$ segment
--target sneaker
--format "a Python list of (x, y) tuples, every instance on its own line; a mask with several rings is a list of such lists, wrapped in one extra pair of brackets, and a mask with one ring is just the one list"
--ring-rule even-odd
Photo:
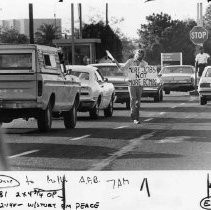
[(132, 121), (135, 123), (133, 124), (140, 124), (140, 121), (136, 120)]

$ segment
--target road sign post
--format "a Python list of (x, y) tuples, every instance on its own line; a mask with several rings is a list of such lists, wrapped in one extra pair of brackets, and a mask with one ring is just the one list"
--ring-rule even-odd
[[(190, 40), (197, 46), (195, 47), (199, 46), (203, 46), (203, 44), (208, 38), (208, 32), (204, 27), (197, 25), (199, 26), (195, 26), (191, 29), (190, 34)], [(195, 66), (195, 93), (197, 93), (197, 66)]]

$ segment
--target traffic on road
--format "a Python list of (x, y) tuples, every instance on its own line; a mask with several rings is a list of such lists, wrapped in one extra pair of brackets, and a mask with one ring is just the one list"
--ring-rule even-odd
[[(63, 56), (57, 48), (35, 45), (0, 45), (0, 70), (1, 77), (0, 81), (1, 95), (0, 108), (3, 137), (1, 141), (1, 148), (7, 158), (1, 157), (5, 169), (10, 168), (14, 170), (151, 170), (162, 169), (166, 170), (175, 169), (210, 169), (210, 147), (209, 143), (210, 127), (209, 83), (211, 65), (206, 67), (201, 77), (198, 87), (199, 95), (190, 93), (195, 87), (195, 68), (190, 65), (175, 65), (163, 66), (158, 73), (157, 67), (149, 65), (144, 61), (140, 61), (140, 66), (136, 66), (135, 56), (126, 63), (107, 63), (88, 65), (64, 65)], [(133, 86), (136, 88), (143, 87), (141, 93), (136, 102), (131, 93)], [(130, 62), (129, 76), (122, 71)], [(136, 51), (138, 60), (143, 58), (143, 51)], [(149, 84), (144, 83), (146, 79), (155, 81)], [(137, 119), (133, 119), (133, 114), (138, 115)], [(138, 81), (137, 85), (133, 85), (132, 81)], [(136, 103), (140, 103), (138, 110)], [(133, 110), (135, 107), (139, 113)], [(7, 53), (3, 52), (7, 49)]]
[(130, 119), (129, 112), (124, 106), (118, 103), (114, 104), (114, 112), (112, 118), (104, 118), (103, 110), (100, 110), (98, 119), (90, 120), (89, 116), (85, 113), (79, 111), (77, 125), (74, 129), (68, 130), (64, 128), (62, 119), (53, 119), (52, 128), (48, 133), (40, 133), (36, 127), (36, 120), (30, 118), (28, 122), (21, 119), (17, 119), (10, 123), (3, 123), (2, 129), (4, 133), (4, 138), (8, 145), (9, 149), (9, 154), (8, 158), (12, 170), (177, 170), (210, 169), (211, 163), (210, 143), (211, 109), (209, 102), (206, 106), (200, 106), (197, 96), (191, 96), (187, 93), (173, 92), (168, 95), (164, 95), (164, 99), (162, 103), (154, 103), (152, 99), (148, 98), (142, 98), (140, 116), (141, 124), (137, 125), (132, 123)]

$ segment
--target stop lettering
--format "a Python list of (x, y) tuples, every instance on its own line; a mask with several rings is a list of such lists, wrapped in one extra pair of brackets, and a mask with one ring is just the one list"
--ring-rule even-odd
[(191, 38), (194, 39), (203, 39), (207, 36), (207, 32), (203, 31), (205, 32), (192, 32), (191, 34)]

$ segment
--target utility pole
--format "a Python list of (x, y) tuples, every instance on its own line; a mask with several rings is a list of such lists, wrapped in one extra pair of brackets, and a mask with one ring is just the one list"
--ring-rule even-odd
[(108, 3), (106, 3), (106, 27), (108, 24)]
[[(197, 26), (199, 26), (203, 27), (203, 19), (202, 10), (203, 12), (202, 7), (202, 3), (197, 3)], [(196, 63), (195, 66), (195, 95), (198, 95), (197, 86), (198, 86), (197, 82), (198, 84), (197, 79), (198, 81), (197, 76), (198, 69)], [(199, 53), (200, 45), (197, 45), (195, 47), (195, 56)], [(203, 44), (201, 45), (202, 47), (203, 45)]]
[(34, 31), (33, 16), (33, 6), (30, 2), (29, 7), (29, 30), (30, 44), (34, 44)]
[(82, 39), (82, 12), (81, 3), (78, 3), (78, 9), (79, 23), (79, 38)]
[(74, 5), (75, 4), (71, 3), (71, 28), (72, 42), (72, 65), (76, 64), (75, 63), (75, 54), (74, 39)]

